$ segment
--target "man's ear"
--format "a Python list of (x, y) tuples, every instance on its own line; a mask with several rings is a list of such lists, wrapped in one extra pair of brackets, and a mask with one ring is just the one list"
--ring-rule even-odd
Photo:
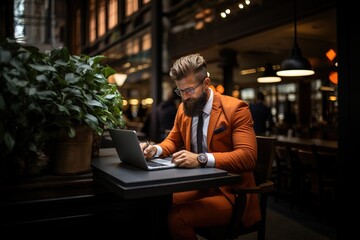
[(210, 78), (208, 77), (207, 76), (204, 80), (204, 84), (208, 87), (210, 86)]

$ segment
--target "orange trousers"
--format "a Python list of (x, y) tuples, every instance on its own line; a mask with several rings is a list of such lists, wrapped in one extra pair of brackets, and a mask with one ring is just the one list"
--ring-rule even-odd
[(182, 192), (173, 194), (173, 206), (169, 213), (168, 220), (168, 224), (171, 235), (174, 240), (197, 240), (197, 236), (195, 230), (197, 228), (225, 225), (229, 224), (232, 213), (232, 205), (219, 189), (212, 189), (210, 190), (201, 190)]

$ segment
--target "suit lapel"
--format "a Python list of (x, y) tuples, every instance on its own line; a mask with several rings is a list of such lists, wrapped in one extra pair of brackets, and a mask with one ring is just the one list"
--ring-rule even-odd
[(185, 142), (186, 144), (185, 148), (189, 151), (191, 151), (191, 132), (192, 122), (192, 118), (188, 117), (184, 115), (185, 116), (184, 120), (185, 122), (184, 126), (187, 128), (185, 129), (186, 135), (186, 140)]
[(215, 92), (214, 95), (212, 111), (211, 111), (208, 129), (207, 136), (207, 141), (208, 151), (211, 152), (210, 145), (211, 139), (213, 135), (216, 125), (221, 113), (221, 105), (220, 96), (219, 94)]

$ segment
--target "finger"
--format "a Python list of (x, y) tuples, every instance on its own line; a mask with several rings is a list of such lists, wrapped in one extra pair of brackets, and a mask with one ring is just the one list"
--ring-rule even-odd
[(186, 159), (180, 156), (174, 159), (174, 163), (179, 166), (180, 165), (184, 163)]
[(176, 158), (180, 156), (182, 154), (180, 152), (177, 152), (173, 153), (172, 157), (173, 155), (173, 158)]

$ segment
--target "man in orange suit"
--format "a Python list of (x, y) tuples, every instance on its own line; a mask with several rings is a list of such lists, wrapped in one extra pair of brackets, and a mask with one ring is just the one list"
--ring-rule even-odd
[[(170, 71), (170, 77), (175, 81), (177, 88), (176, 93), (181, 96), (182, 100), (177, 112), (173, 127), (167, 137), (160, 144), (145, 146), (145, 142), (140, 144), (144, 148), (144, 154), (146, 158), (172, 155), (174, 163), (180, 168), (214, 167), (226, 170), (231, 173), (242, 174), (242, 180), (238, 187), (255, 187), (253, 172), (256, 164), (257, 152), (256, 138), (253, 127), (253, 121), (247, 103), (241, 100), (214, 92), (210, 87), (210, 78), (204, 58), (198, 54), (190, 54), (175, 61)], [(224, 187), (193, 191), (182, 192), (173, 194), (173, 205), (168, 218), (169, 229), (173, 239), (186, 240), (197, 239), (195, 229), (229, 224), (232, 215), (234, 198), (230, 191), (230, 185)], [(248, 195), (247, 203), (245, 207), (245, 213), (242, 219), (244, 225), (248, 227), (260, 219), (260, 212), (256, 195)]]

